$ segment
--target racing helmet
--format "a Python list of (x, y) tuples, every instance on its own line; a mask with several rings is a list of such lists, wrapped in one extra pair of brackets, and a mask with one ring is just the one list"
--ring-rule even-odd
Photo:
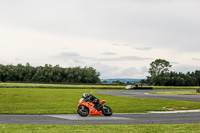
[(87, 93), (83, 93), (82, 97), (85, 98), (88, 94)]

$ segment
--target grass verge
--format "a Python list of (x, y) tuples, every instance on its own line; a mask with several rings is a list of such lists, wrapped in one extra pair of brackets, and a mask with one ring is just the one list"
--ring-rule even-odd
[[(98, 89), (50, 89), (28, 88), (0, 88), (0, 114), (61, 114), (76, 113), (77, 107), (77, 103), (81, 97), (83, 93), (90, 93), (93, 91), (101, 91)], [(136, 98), (120, 97), (114, 96), (95, 94), (93, 95), (101, 100), (103, 99), (107, 100), (106, 104), (112, 108), (114, 113), (144, 113), (148, 111), (164, 111), (168, 110), (168, 108), (176, 110), (191, 109), (199, 109), (200, 105), (200, 102), (177, 101), (173, 100), (148, 99)]]
[(169, 91), (167, 92), (151, 92), (148, 94), (157, 94), (170, 95), (200, 95), (200, 93), (198, 93), (195, 91)]
[(155, 133), (159, 132), (166, 133), (199, 133), (200, 131), (200, 124), (169, 124), (163, 125), (157, 124), (155, 125), (0, 125), (0, 133), (31, 133), (35, 132), (40, 133), (63, 133), (68, 132), (66, 133), (73, 132), (91, 132), (100, 133), (104, 132), (115, 133), (148, 133)]

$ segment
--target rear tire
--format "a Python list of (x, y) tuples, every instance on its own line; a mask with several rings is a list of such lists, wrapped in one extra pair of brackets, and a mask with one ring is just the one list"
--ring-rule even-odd
[(81, 116), (84, 117), (88, 116), (89, 112), (89, 111), (85, 106), (81, 106), (77, 109), (77, 113)]
[(102, 112), (104, 116), (111, 116), (112, 114), (113, 113), (111, 108), (107, 106), (104, 105), (102, 109)]

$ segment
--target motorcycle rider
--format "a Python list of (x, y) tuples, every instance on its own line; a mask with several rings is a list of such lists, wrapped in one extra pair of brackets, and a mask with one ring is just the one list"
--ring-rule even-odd
[(94, 96), (91, 94), (83, 93), (82, 97), (87, 101), (85, 102), (90, 102), (95, 104), (95, 106), (94, 106), (98, 111), (102, 109), (103, 105), (102, 107), (102, 104), (100, 104), (99, 99)]

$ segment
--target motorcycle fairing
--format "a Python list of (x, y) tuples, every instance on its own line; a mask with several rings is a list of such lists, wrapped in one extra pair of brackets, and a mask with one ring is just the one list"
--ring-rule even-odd
[(102, 115), (102, 111), (98, 111), (94, 106), (95, 106), (95, 104), (88, 102), (84, 102), (82, 101), (78, 106), (78, 107), (83, 106), (87, 107), (89, 110), (89, 115)]

